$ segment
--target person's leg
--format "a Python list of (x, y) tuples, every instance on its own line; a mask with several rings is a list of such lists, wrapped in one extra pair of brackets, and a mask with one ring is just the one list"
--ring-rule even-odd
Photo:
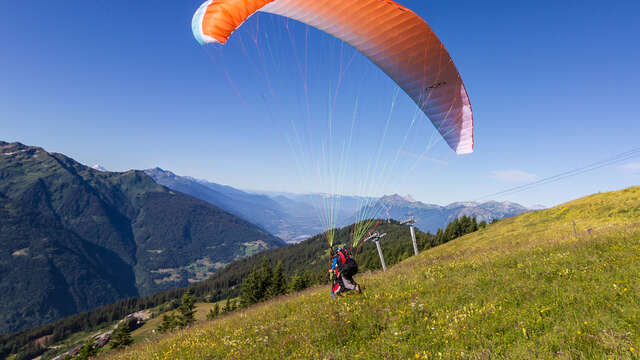
[(339, 276), (336, 280), (334, 284), (332, 289), (335, 294), (339, 294), (345, 290), (344, 282), (343, 281), (342, 276)]
[[(362, 292), (359, 284), (356, 282), (355, 281), (352, 276), (343, 276), (344, 283), (346, 288), (357, 291), (359, 293), (361, 293)], [(347, 287), (347, 283), (349, 284)]]
[(356, 289), (356, 284), (352, 277), (343, 275), (344, 276), (341, 276), (343, 284), (346, 289), (352, 290)]

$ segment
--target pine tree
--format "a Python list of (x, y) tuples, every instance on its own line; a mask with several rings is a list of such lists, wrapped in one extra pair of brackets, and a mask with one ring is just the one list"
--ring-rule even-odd
[(178, 323), (180, 327), (185, 327), (191, 325), (195, 320), (194, 313), (195, 315), (195, 300), (189, 292), (185, 292), (181, 299), (181, 303), (178, 309), (179, 314), (178, 315)]
[(304, 288), (302, 289), (305, 289), (309, 287), (312, 281), (312, 275), (307, 271), (306, 270), (302, 276), (303, 284)]
[(262, 300), (266, 298), (268, 289), (270, 288), (272, 281), (272, 269), (268, 264), (266, 258), (263, 258), (262, 265), (261, 263), (261, 268), (258, 275), (257, 290), (256, 296), (257, 298), (257, 302)]
[(82, 360), (86, 360), (93, 356), (98, 354), (98, 349), (94, 346), (93, 342), (89, 342), (85, 343), (80, 351), (75, 358), (76, 359)]
[(217, 315), (214, 309), (215, 308), (211, 308), (207, 314), (206, 317), (207, 320), (211, 320), (215, 318)]
[(291, 279), (290, 291), (293, 292), (301, 291), (307, 287), (307, 280), (305, 275), (303, 275), (295, 274)]
[(161, 333), (173, 330), (175, 328), (178, 326), (175, 316), (172, 314), (168, 314), (164, 313), (162, 317), (162, 321), (160, 325), (158, 326), (157, 331), (161, 332)]
[[(280, 261), (273, 270), (264, 258), (259, 269), (255, 267), (244, 280), (242, 286), (240, 300), (242, 306), (247, 306), (256, 303), (265, 299), (281, 295), (286, 293), (288, 289), (287, 282), (282, 269), (282, 264)], [(293, 277), (291, 281), (291, 291), (298, 291), (307, 287), (310, 281), (308, 274), (303, 276), (299, 275)]]
[(439, 228), (436, 233), (436, 237), (435, 244), (438, 245), (442, 244), (443, 242), (444, 234), (442, 229), (440, 228)]
[(119, 325), (114, 332), (112, 336), (111, 343), (111, 347), (115, 349), (125, 347), (131, 344), (133, 341), (128, 321), (125, 321)]
[(282, 263), (280, 260), (273, 271), (271, 284), (266, 295), (270, 298), (272, 298), (286, 293), (287, 287), (286, 280), (283, 274), (282, 267)]
[(260, 300), (259, 291), (259, 277), (259, 270), (254, 266), (253, 270), (247, 275), (243, 281), (241, 290), (241, 294), (240, 299), (241, 305), (245, 307), (256, 303)]

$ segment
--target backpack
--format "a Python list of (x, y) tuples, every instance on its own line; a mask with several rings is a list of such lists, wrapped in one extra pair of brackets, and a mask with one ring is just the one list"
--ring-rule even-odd
[(345, 276), (350, 277), (358, 273), (358, 267), (356, 261), (352, 258), (350, 253), (348, 249), (339, 249), (337, 253), (338, 259), (339, 259), (338, 264), (338, 271)]
[(346, 262), (338, 267), (340, 273), (344, 276), (351, 277), (358, 273), (358, 266), (356, 262), (353, 258), (350, 257), (345, 261)]

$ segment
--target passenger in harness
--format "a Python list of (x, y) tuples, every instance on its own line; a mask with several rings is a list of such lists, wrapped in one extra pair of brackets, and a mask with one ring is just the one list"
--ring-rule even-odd
[(350, 251), (348, 249), (338, 248), (333, 255), (331, 267), (329, 271), (331, 275), (332, 283), (331, 295), (334, 299), (336, 295), (340, 295), (343, 291), (354, 290), (361, 294), (361, 287), (353, 280), (353, 276), (358, 273), (358, 267), (356, 262), (351, 255)]

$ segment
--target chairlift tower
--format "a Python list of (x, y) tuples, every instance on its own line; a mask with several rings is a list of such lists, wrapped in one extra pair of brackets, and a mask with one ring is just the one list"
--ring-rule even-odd
[(371, 240), (375, 242), (379, 256), (382, 265), (383, 271), (387, 272), (386, 271), (386, 266), (381, 248), (381, 246), (379, 242), (382, 237), (386, 236), (386, 233), (380, 234), (377, 232), (375, 232), (372, 234), (363, 241), (366, 241)]
[(416, 239), (415, 234), (414, 225), (416, 221), (412, 216), (411, 218), (404, 220), (399, 223), (402, 225), (409, 225), (414, 251), (414, 255), (418, 255), (418, 252)]

